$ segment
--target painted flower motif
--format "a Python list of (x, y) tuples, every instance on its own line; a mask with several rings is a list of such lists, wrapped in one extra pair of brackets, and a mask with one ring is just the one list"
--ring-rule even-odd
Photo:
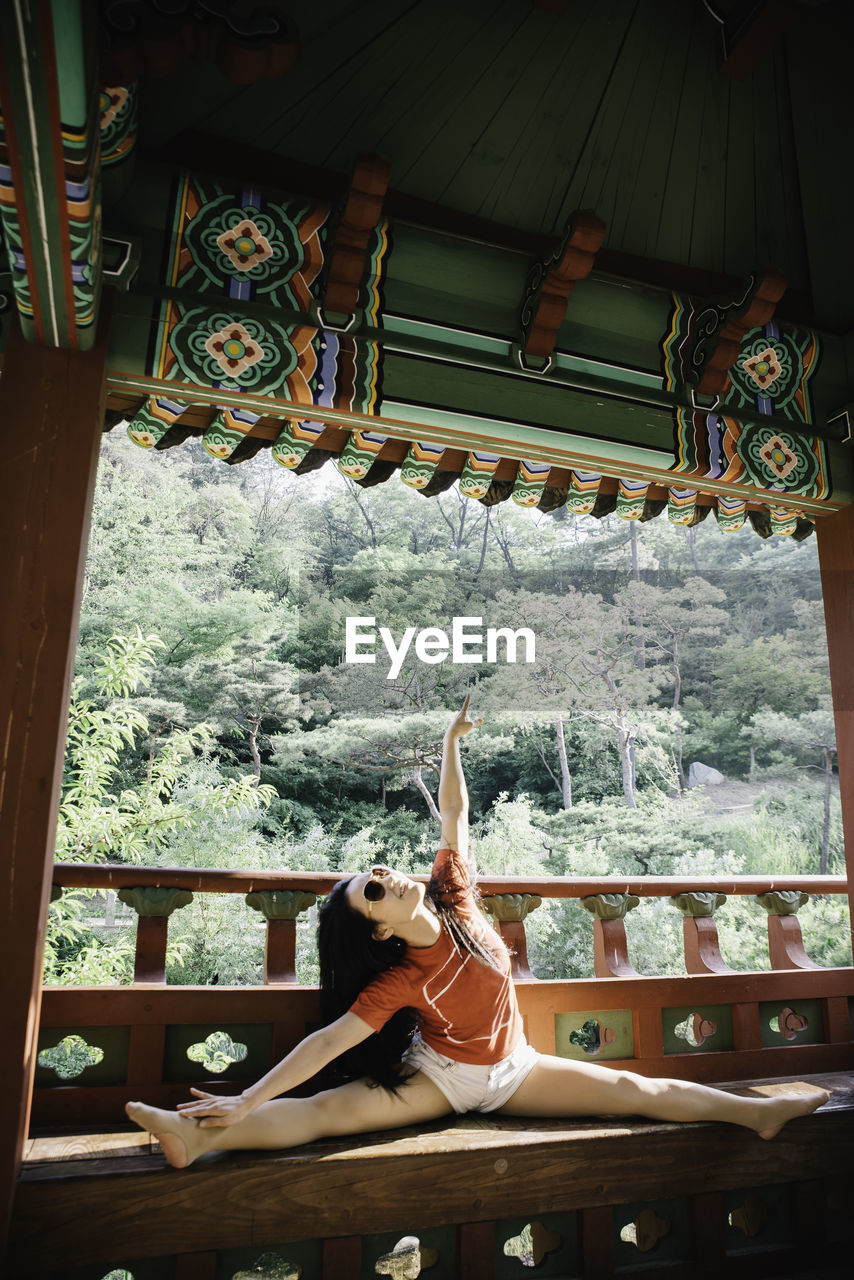
[(147, 448), (152, 448), (156, 443), (156, 438), (152, 432), (141, 430), (131, 430), (129, 427), (128, 434), (130, 439), (139, 446)]
[(104, 88), (99, 94), (100, 130), (105, 130), (119, 114), (128, 98), (128, 88), (118, 86)]
[(339, 470), (345, 475), (356, 480), (363, 477), (368, 473), (368, 467), (360, 463), (353, 463), (339, 462)]
[(228, 377), (235, 378), (263, 358), (265, 352), (244, 327), (237, 321), (212, 334), (204, 342), (205, 349), (213, 358)]
[(203, 438), (202, 442), (206, 450), (213, 456), (217, 458), (223, 459), (229, 456), (233, 450), (231, 446), (226, 442), (208, 442)]
[(215, 239), (217, 244), (236, 270), (249, 273), (255, 266), (265, 261), (273, 255), (273, 250), (268, 240), (251, 219), (244, 219), (225, 231)]
[(301, 460), (300, 456), (295, 453), (284, 453), (278, 452), (273, 454), (276, 461), (287, 468), (294, 468), (298, 466)]
[(759, 456), (774, 474), (777, 479), (782, 480), (798, 465), (798, 458), (780, 436), (775, 435), (766, 441), (759, 450)]
[(742, 367), (755, 384), (763, 391), (773, 384), (781, 375), (782, 369), (777, 353), (772, 347), (766, 349), (741, 362)]

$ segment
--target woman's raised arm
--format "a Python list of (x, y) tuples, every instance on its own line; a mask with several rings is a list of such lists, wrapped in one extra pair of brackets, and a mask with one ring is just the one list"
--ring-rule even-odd
[(470, 695), (466, 695), (462, 708), (450, 725), (444, 738), (438, 797), (441, 822), (441, 847), (453, 849), (466, 857), (468, 846), (468, 794), (460, 756), (459, 739), (482, 722), (473, 720), (469, 713)]

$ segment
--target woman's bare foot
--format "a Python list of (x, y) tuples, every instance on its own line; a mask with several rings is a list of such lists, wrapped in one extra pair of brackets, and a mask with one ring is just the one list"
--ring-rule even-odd
[(805, 1094), (796, 1094), (773, 1096), (762, 1100), (761, 1122), (763, 1127), (757, 1129), (758, 1135), (765, 1140), (773, 1139), (790, 1119), (810, 1114), (829, 1100), (830, 1095), (827, 1091), (815, 1089)]
[(210, 1148), (210, 1144), (194, 1119), (181, 1116), (178, 1112), (164, 1110), (133, 1101), (125, 1105), (126, 1114), (135, 1123), (152, 1134), (158, 1141), (169, 1164), (176, 1168), (184, 1168), (191, 1164), (196, 1158)]

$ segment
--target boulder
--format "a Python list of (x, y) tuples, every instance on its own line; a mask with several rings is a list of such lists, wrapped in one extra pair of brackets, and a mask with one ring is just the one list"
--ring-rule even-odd
[(725, 781), (724, 775), (712, 767), (697, 761), (691, 764), (687, 780), (687, 787), (691, 788), (704, 785), (718, 786)]

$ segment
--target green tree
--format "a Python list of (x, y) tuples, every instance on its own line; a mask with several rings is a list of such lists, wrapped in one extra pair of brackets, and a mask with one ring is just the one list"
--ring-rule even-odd
[(833, 762), (836, 751), (836, 730), (831, 698), (825, 697), (816, 709), (804, 712), (796, 717), (768, 710), (755, 714), (743, 732), (750, 734), (752, 740), (759, 737), (765, 740), (780, 742), (792, 748), (802, 757), (820, 755), (824, 786), (823, 818), (820, 849), (820, 874), (827, 874), (831, 825), (831, 803), (833, 784)]
[(722, 590), (698, 576), (690, 575), (684, 583), (672, 588), (662, 588), (646, 581), (634, 581), (628, 584), (623, 593), (644, 647), (650, 648), (664, 665), (673, 684), (671, 708), (676, 740), (676, 763), (680, 792), (684, 792), (686, 783), (683, 765), (683, 723), (681, 703), (686, 644), (691, 639), (716, 636), (724, 632), (728, 619), (727, 613), (719, 606), (727, 598)]
[(534, 631), (537, 639), (537, 661), (531, 665), (518, 663), (501, 667), (485, 682), (492, 707), (513, 706), (512, 716), (521, 724), (548, 721), (554, 728), (563, 807), (568, 810), (572, 802), (565, 732), (566, 723), (579, 718), (599, 726), (614, 739), (619, 753), (624, 800), (628, 808), (636, 808), (635, 743), (640, 732), (652, 733), (651, 703), (663, 681), (656, 670), (639, 670), (635, 661), (635, 630), (629, 601), (622, 595), (611, 604), (595, 593), (583, 593), (568, 585), (559, 595), (518, 590), (499, 592), (496, 600), (513, 630), (526, 625)]
[[(146, 681), (161, 643), (156, 636), (137, 632), (130, 636), (114, 636), (108, 643), (90, 681), (78, 677), (73, 683), (56, 848), (57, 861), (141, 861), (152, 854), (178, 830), (190, 828), (204, 815), (224, 816), (270, 803), (272, 789), (255, 787), (255, 777), (224, 779), (183, 800), (174, 794), (185, 765), (211, 743), (209, 725), (174, 730), (160, 739), (156, 753), (140, 776), (130, 782), (124, 773), (122, 756), (148, 731), (147, 719), (129, 697)], [(49, 981), (79, 980), (82, 971), (90, 981), (102, 962), (106, 973), (114, 972), (116, 957), (109, 958), (96, 943), (85, 945), (86, 929), (82, 922), (83, 904), (92, 894), (67, 890), (51, 910), (47, 930), (46, 975)]]

